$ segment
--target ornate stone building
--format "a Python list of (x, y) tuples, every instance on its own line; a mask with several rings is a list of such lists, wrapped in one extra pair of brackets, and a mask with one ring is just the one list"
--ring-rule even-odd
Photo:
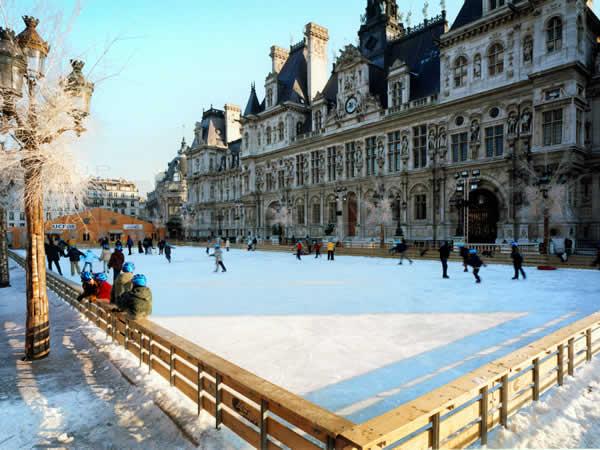
[[(190, 190), (189, 207), (202, 212), (195, 224), (222, 235), (294, 236), (335, 237), (348, 240), (405, 237), (412, 240), (465, 239), (476, 244), (516, 240), (540, 242), (554, 233), (582, 242), (600, 240), (600, 69), (597, 40), (600, 33), (600, 23), (588, 4), (580, 0), (528, 1), (466, 0), (451, 27), (444, 12), (414, 27), (404, 26), (395, 0), (369, 0), (358, 32), (360, 44), (343, 48), (330, 70), (327, 59), (328, 31), (312, 22), (306, 25), (303, 41), (286, 49), (271, 47), (272, 69), (265, 82), (265, 99), (260, 101), (253, 86), (242, 118), (241, 142), (236, 157), (227, 141), (194, 143), (200, 149), (209, 149), (229, 163), (188, 172), (188, 179), (202, 187), (198, 193)], [(233, 215), (234, 221), (223, 227), (222, 220)]]
[(186, 154), (188, 147), (184, 138), (179, 149), (176, 157), (169, 162), (167, 170), (158, 174), (156, 178), (154, 191), (148, 193), (148, 197), (146, 203), (146, 211), (147, 219), (153, 222), (155, 226), (165, 228), (169, 238), (180, 238), (184, 237), (185, 231), (185, 224), (184, 205), (186, 204), (188, 192), (187, 187), (187, 161)]

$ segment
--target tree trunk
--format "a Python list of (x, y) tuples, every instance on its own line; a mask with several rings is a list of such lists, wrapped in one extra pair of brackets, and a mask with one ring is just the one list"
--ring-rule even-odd
[(26, 280), (27, 310), (26, 329), (25, 358), (31, 360), (41, 359), (47, 357), (50, 351), (50, 330), (48, 300), (46, 286), (46, 275), (44, 237), (43, 194), (36, 169), (28, 168), (25, 164), (25, 210), (28, 235), (26, 265)]
[(10, 287), (9, 265), (8, 262), (8, 249), (6, 221), (6, 213), (4, 209), (0, 207), (0, 288)]

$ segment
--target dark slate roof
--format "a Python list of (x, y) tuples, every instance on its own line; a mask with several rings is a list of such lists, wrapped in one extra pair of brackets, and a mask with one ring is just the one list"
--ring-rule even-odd
[(286, 62), (281, 69), (277, 77), (278, 81), (278, 104), (288, 101), (303, 104), (308, 104), (307, 75), (307, 61), (304, 53), (305, 45), (295, 45), (292, 49)]
[(262, 111), (261, 106), (259, 102), (254, 84), (253, 84), (251, 88), (251, 92), (244, 113), (245, 116), (249, 115), (253, 115), (257, 114)]
[(242, 139), (238, 139), (238, 140), (233, 141), (228, 144), (228, 147), (232, 154), (236, 154), (240, 152), (242, 143)]
[(335, 103), (337, 98), (338, 90), (338, 76), (336, 72), (332, 72), (332, 73), (326, 85), (323, 90), (322, 94), (327, 101)]
[(454, 30), (477, 20), (482, 17), (482, 0), (465, 0), (463, 5), (456, 18), (450, 30)]
[(387, 72), (377, 66), (373, 64), (369, 64), (369, 89), (372, 94), (378, 96), (380, 100), (384, 107), (387, 107)]
[(411, 73), (410, 100), (426, 97), (438, 93), (440, 88), (440, 66), (439, 49), (436, 44), (444, 31), (445, 19), (441, 19), (431, 22), (419, 29), (389, 43), (386, 49), (385, 63), (386, 73), (397, 59), (404, 61), (408, 66)]

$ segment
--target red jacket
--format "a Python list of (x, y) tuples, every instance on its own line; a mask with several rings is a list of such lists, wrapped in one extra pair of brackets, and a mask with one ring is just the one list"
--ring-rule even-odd
[(296, 249), (299, 251), (303, 250), (302, 249), (302, 245), (299, 241), (296, 246)]
[(112, 286), (110, 283), (106, 282), (99, 282), (98, 289), (97, 297), (97, 301), (101, 302), (110, 303), (111, 292), (112, 290)]

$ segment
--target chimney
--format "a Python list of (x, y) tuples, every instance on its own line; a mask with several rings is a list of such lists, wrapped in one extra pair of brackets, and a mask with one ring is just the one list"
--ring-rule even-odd
[(318, 92), (322, 92), (328, 80), (329, 73), (328, 68), (328, 48), (329, 34), (326, 28), (312, 22), (305, 25), (305, 38), (307, 53), (307, 70), (309, 101), (312, 102)]
[(241, 125), (240, 121), (241, 115), (241, 109), (239, 106), (231, 104), (225, 104), (224, 108), (225, 116), (225, 138), (227, 143), (240, 139), (241, 135)]
[(280, 73), (281, 69), (287, 60), (289, 56), (289, 52), (283, 48), (273, 45), (270, 51), (270, 56), (272, 60), (272, 73)]

